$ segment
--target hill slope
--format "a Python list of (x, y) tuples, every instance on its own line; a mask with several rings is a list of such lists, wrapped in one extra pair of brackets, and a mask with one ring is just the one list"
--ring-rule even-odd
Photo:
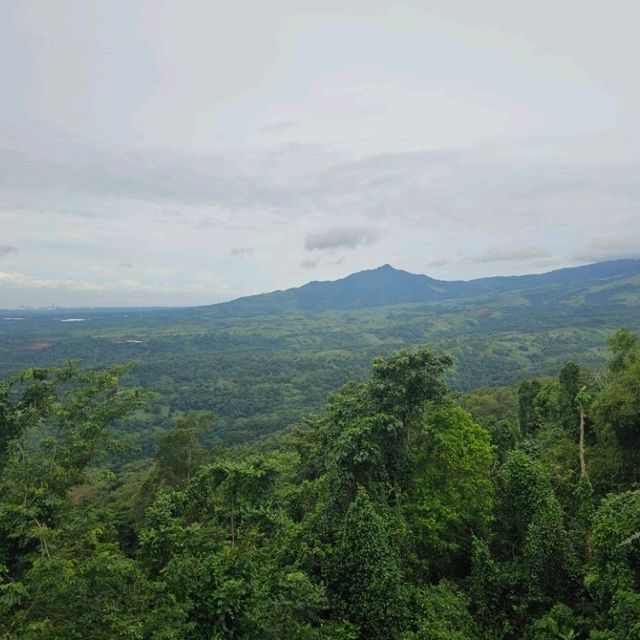
[(156, 435), (165, 430), (181, 412), (194, 409), (215, 412), (218, 438), (223, 442), (244, 441), (295, 423), (302, 415), (320, 409), (327, 395), (347, 380), (365, 376), (372, 357), (426, 344), (452, 355), (456, 361), (448, 380), (453, 388), (464, 390), (484, 385), (509, 385), (533, 376), (556, 373), (568, 359), (596, 368), (605, 360), (607, 336), (620, 327), (640, 329), (640, 261), (615, 261), (536, 275), (475, 280), (468, 282), (445, 282), (385, 267), (358, 273), (338, 281), (310, 283), (302, 287), (205, 307), (165, 310), (82, 311), (83, 322), (63, 322), (69, 312), (25, 313), (22, 322), (0, 321), (0, 370), (4, 378), (29, 366), (42, 366), (76, 358), (88, 366), (136, 361), (130, 380), (158, 393), (150, 413), (128, 431), (145, 454), (151, 453)]
[[(530, 296), (539, 301), (582, 291), (588, 291), (605, 283), (623, 285), (628, 278), (640, 277), (640, 260), (629, 259), (604, 262), (531, 275), (483, 278), (469, 281), (444, 281), (396, 269), (387, 264), (375, 269), (362, 271), (334, 281), (311, 282), (300, 287), (242, 298), (208, 307), (212, 311), (229, 316), (272, 315), (294, 310), (315, 312), (342, 309), (359, 309), (398, 304), (419, 303), (468, 299), (481, 296), (487, 298), (512, 293)], [(631, 288), (639, 283), (629, 282)]]

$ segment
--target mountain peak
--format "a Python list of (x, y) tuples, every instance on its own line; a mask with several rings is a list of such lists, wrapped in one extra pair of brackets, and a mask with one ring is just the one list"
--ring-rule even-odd
[[(467, 281), (444, 281), (394, 268), (387, 263), (375, 268), (353, 273), (336, 281), (314, 281), (296, 288), (243, 298), (219, 305), (218, 309), (228, 314), (243, 315), (275, 314), (292, 310), (316, 312), (330, 310), (367, 308), (390, 305), (440, 302), (450, 300), (467, 301), (474, 299), (490, 300), (515, 291), (521, 298), (535, 300), (537, 305), (549, 289), (560, 288), (566, 296), (569, 286), (581, 291), (587, 291), (591, 285), (613, 278), (619, 280), (640, 275), (640, 260), (619, 260), (562, 269), (540, 274), (493, 277)], [(628, 286), (635, 290), (636, 285), (629, 281)]]

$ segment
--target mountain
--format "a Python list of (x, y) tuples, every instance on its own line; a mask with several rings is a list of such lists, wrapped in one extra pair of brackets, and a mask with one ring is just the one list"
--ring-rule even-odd
[(564, 363), (571, 360), (594, 369), (600, 367), (607, 358), (607, 337), (621, 327), (640, 330), (640, 260), (619, 260), (533, 275), (447, 282), (383, 266), (331, 282), (313, 282), (298, 288), (259, 295), (211, 306), (160, 310), (86, 310), (72, 314), (83, 322), (69, 322), (69, 311), (20, 313), (21, 321), (0, 320), (0, 370), (7, 377), (28, 367), (60, 364), (74, 358), (91, 368), (116, 363), (136, 362), (128, 374), (130, 381), (156, 393), (151, 411), (130, 433), (142, 451), (151, 456), (155, 437), (170, 426), (177, 415), (190, 410), (208, 410), (216, 414), (216, 437), (221, 443), (242, 442), (296, 423), (304, 414), (321, 409), (327, 395), (346, 381), (366, 376), (371, 358), (426, 344), (455, 358), (447, 379), (453, 389), (468, 390), (484, 385), (513, 385), (526, 378), (556, 373)]
[(314, 281), (297, 288), (245, 297), (226, 303), (212, 305), (218, 310), (223, 310), (231, 315), (260, 314), (275, 314), (291, 310), (314, 311), (323, 311), (333, 309), (349, 309), (441, 299), (447, 283), (436, 280), (424, 275), (414, 274), (394, 268), (387, 264), (376, 269), (361, 271), (335, 281)]
[(640, 286), (640, 260), (624, 259), (556, 270), (540, 274), (484, 278), (467, 281), (445, 281), (397, 269), (387, 264), (375, 269), (362, 271), (334, 281), (314, 281), (297, 288), (245, 297), (208, 307), (213, 313), (228, 316), (274, 315), (294, 310), (312, 312), (335, 310), (361, 309), (400, 304), (471, 300), (479, 297), (487, 300), (508, 294), (518, 294), (535, 303), (543, 303), (580, 294), (592, 293), (603, 285), (616, 288), (617, 293), (638, 291)]

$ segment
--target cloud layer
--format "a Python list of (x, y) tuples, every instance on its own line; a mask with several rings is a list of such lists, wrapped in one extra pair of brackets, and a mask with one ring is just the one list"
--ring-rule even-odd
[[(301, 11), (287, 0), (252, 5), (250, 22), (244, 4), (194, 3), (68, 3), (63, 12), (50, 3), (25, 0), (0, 7), (0, 65), (6, 90), (0, 113), (0, 307), (53, 303), (58, 304), (201, 304), (304, 283), (310, 276), (327, 279), (386, 263), (443, 278), (465, 278), (542, 270), (595, 260), (638, 255), (640, 188), (639, 140), (640, 85), (634, 81), (640, 44), (634, 33), (640, 11), (634, 4), (617, 10), (574, 2), (511, 7), (494, 0), (483, 3), (409, 0), (399, 4), (328, 0), (320, 11)], [(581, 29), (561, 29), (578, 11)]]

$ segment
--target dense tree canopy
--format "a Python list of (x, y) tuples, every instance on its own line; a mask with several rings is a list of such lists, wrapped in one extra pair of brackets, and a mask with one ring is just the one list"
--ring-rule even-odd
[(640, 339), (623, 330), (611, 337), (611, 359), (605, 371), (590, 371), (570, 361), (552, 378), (525, 380), (515, 388), (482, 387), (466, 395), (449, 393), (444, 381), (451, 359), (424, 348), (374, 360), (369, 380), (348, 383), (329, 397), (325, 410), (297, 426), (260, 440), (226, 449), (211, 445), (216, 422), (212, 414), (197, 411), (180, 416), (158, 440), (152, 460), (125, 451), (120, 435), (137, 425), (135, 417), (149, 397), (121, 384), (122, 368), (86, 371), (73, 364), (62, 368), (30, 369), (0, 384), (0, 638), (6, 640), (110, 638), (185, 640), (549, 640), (554, 639), (631, 640), (640, 638), (640, 496), (638, 485), (640, 438)]

